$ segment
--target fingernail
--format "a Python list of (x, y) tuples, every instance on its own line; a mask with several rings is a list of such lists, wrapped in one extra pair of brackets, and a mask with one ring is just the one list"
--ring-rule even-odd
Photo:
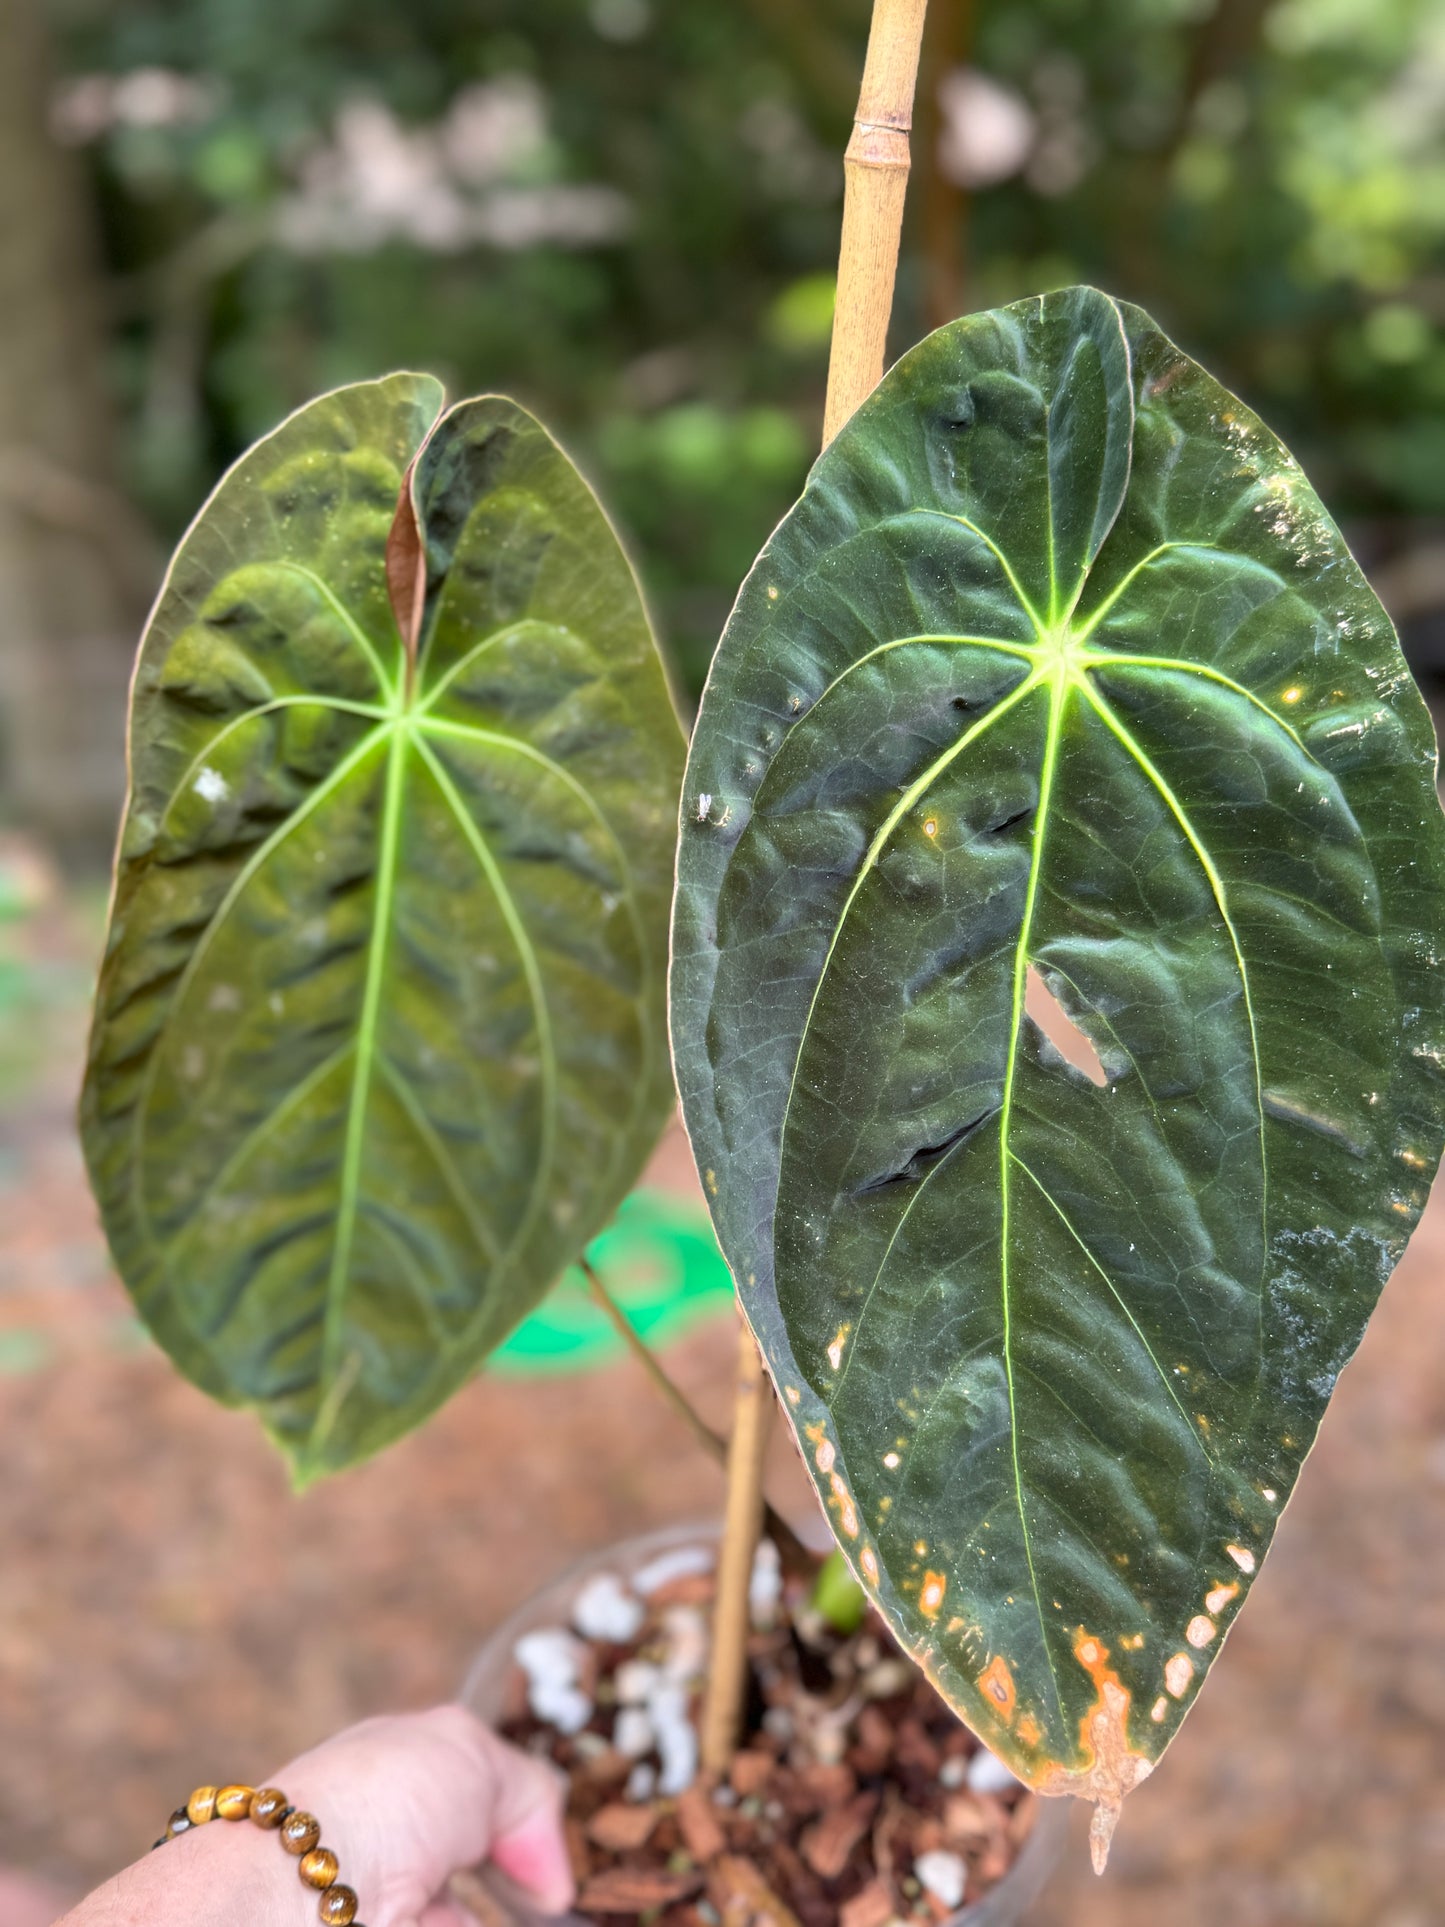
[(492, 1843), (491, 1858), (498, 1868), (534, 1896), (543, 1912), (561, 1913), (570, 1906), (575, 1895), (575, 1884), (557, 1816), (545, 1808), (539, 1808), (513, 1829)]

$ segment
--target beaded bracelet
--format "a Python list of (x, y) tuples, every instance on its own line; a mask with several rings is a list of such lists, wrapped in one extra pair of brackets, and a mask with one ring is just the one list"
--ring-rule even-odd
[(195, 1789), (185, 1805), (172, 1814), (163, 1837), (153, 1844), (157, 1849), (183, 1833), (217, 1818), (237, 1822), (248, 1818), (264, 1831), (278, 1831), (284, 1851), (299, 1858), (298, 1874), (305, 1885), (320, 1891), (319, 1918), (324, 1927), (362, 1927), (356, 1920), (358, 1897), (352, 1888), (338, 1881), (339, 1863), (334, 1851), (320, 1844), (321, 1825), (310, 1813), (293, 1808), (279, 1789), (231, 1785), (220, 1788), (205, 1786)]

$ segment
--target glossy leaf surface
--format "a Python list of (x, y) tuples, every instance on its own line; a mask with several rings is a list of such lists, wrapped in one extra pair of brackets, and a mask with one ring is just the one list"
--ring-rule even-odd
[[(337, 391), (291, 417), (226, 476), (179, 549), (141, 648), (131, 723), (132, 782), (83, 1105), (84, 1146), (117, 1262), (148, 1324), (185, 1372), (217, 1397), (255, 1407), (304, 1480), (369, 1453), (431, 1412), (536, 1301), (617, 1204), (654, 1142), (671, 1098), (663, 1017), (666, 920), (682, 742), (631, 568), (589, 489), (535, 419), (498, 397), (462, 404), (436, 420), (442, 394), (430, 378), (402, 375)], [(413, 660), (387, 594), (387, 543), (409, 466), (409, 542), (393, 543), (393, 587), (409, 613), (407, 558), (425, 563)]]
[[(1031, 1784), (1116, 1806), (1175, 1732), (1250, 1585), (1335, 1382), (1424, 1202), (1441, 1147), (1445, 858), (1431, 727), (1382, 611), (1295, 462), (1254, 416), (1132, 309), (1079, 289), (951, 325), (905, 357), (827, 451), (745, 584), (705, 692), (686, 781), (674, 934), (673, 1035), (686, 1118), (726, 1252), (843, 1547), (903, 1639), (974, 1728)], [(1032, 1019), (1050, 1007), (1084, 1047), (1067, 1062)]]

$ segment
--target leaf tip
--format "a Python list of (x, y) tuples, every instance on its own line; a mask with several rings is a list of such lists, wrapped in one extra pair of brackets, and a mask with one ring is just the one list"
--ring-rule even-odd
[(1096, 1875), (1102, 1875), (1106, 1870), (1112, 1839), (1122, 1810), (1120, 1804), (1101, 1800), (1095, 1804), (1090, 1827), (1089, 1838), (1091, 1861)]

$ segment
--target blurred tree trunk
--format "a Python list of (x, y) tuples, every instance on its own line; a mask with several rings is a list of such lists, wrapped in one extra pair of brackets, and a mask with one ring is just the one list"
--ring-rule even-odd
[(967, 64), (973, 45), (974, 0), (934, 0), (927, 19), (920, 90), (920, 164), (922, 177), (919, 208), (923, 261), (923, 305), (925, 326), (932, 331), (967, 312), (968, 296), (966, 260), (970, 206), (968, 194), (944, 172), (941, 162), (944, 128), (940, 89), (948, 73)]
[(123, 721), (126, 683), (152, 565), (147, 534), (115, 487), (104, 385), (101, 297), (84, 182), (72, 157), (53, 142), (47, 124), (52, 79), (39, 0), (0, 0), (0, 802), (6, 817), (41, 832), (67, 860), (93, 861), (113, 840), (123, 785)]

